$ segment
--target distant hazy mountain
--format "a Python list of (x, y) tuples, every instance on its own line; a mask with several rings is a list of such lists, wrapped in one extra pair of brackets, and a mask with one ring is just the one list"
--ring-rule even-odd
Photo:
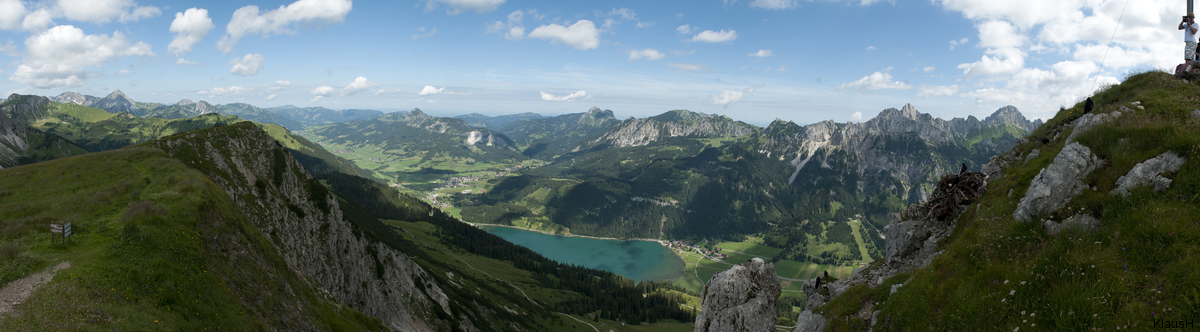
[(423, 162), (434, 158), (445, 158), (482, 161), (525, 159), (519, 153), (515, 144), (503, 134), (487, 129), (470, 127), (461, 119), (437, 117), (426, 114), (419, 109), (414, 109), (409, 112), (395, 112), (373, 119), (344, 122), (323, 126), (311, 127), (308, 131), (326, 143), (331, 143), (388, 150), (389, 154), (406, 157), (420, 157)]
[(83, 106), (90, 106), (101, 98), (89, 95), (85, 95), (75, 92), (68, 91), (62, 93), (57, 96), (51, 98), (50, 100), (60, 103), (74, 103)]
[(494, 117), (476, 113), (456, 116), (453, 118), (463, 119), (469, 126), (493, 129), (498, 130), (514, 122), (527, 119), (542, 119), (546, 117), (536, 113), (526, 112), (526, 113), (503, 115)]
[(86, 106), (92, 107), (105, 110), (111, 113), (129, 112), (131, 114), (137, 116), (142, 116), (142, 110), (136, 106), (136, 102), (128, 97), (119, 90), (116, 90), (104, 98), (96, 101), (91, 104)]
[(316, 107), (302, 108), (290, 105), (264, 109), (291, 119), (306, 127), (311, 126), (358, 120), (377, 118), (385, 113), (374, 110), (350, 109), (352, 110), (333, 110), (322, 107)]
[(548, 118), (526, 119), (515, 121), (503, 127), (499, 130), (515, 142), (522, 150), (524, 155), (531, 157), (550, 158), (578, 150), (589, 142), (621, 122), (614, 118), (611, 110), (604, 110), (594, 107), (584, 113), (566, 114)]
[(219, 113), (217, 108), (204, 101), (193, 102), (187, 99), (183, 99), (173, 105), (167, 106), (161, 106), (144, 112), (143, 117), (150, 117), (166, 119), (173, 119), (190, 118), (212, 113)]
[(293, 119), (253, 105), (242, 103), (233, 103), (227, 104), (215, 105), (222, 115), (234, 115), (247, 120), (262, 123), (273, 123), (295, 131), (303, 130), (305, 126), (298, 121)]

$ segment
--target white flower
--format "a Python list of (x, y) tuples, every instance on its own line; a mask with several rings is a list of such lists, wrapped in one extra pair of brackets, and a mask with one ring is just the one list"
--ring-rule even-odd
[(1013, 295), (1015, 294), (1015, 290), (1010, 290), (1010, 291), (1009, 295)]
[(1019, 284), (1024, 285), (1026, 284), (1026, 281), (1023, 281)]
[(1026, 313), (1026, 311), (1021, 311), (1021, 315), (1025, 315)]

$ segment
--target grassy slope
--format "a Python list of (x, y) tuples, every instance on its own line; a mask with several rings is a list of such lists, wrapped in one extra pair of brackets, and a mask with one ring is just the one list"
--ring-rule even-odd
[[(836, 328), (864, 329), (860, 322), (846, 317), (858, 311), (865, 300), (883, 302), (879, 330), (1067, 330), (1118, 327), (1137, 330), (1152, 328), (1155, 319), (1194, 320), (1200, 304), (1200, 231), (1194, 220), (1200, 220), (1200, 144), (1200, 119), (1188, 115), (1200, 94), (1200, 87), (1175, 79), (1163, 72), (1137, 74), (1095, 96), (1097, 112), (1106, 113), (1138, 100), (1146, 107), (1080, 135), (1078, 140), (1106, 162), (1085, 180), (1099, 191), (1086, 190), (1052, 218), (1060, 221), (1070, 211), (1084, 211), (1102, 220), (1097, 233), (1066, 232), (1049, 236), (1039, 224), (1014, 222), (1011, 215), (1034, 176), (1054, 159), (1071, 129), (1066, 127), (1060, 137), (1043, 147), (1040, 141), (1015, 148), (1023, 152), (1039, 147), (1043, 153), (1026, 165), (1017, 165), (1005, 170), (1007, 177), (990, 181), (988, 194), (962, 216), (957, 230), (944, 246), (945, 252), (928, 267), (915, 271), (900, 292), (888, 297), (888, 283), (903, 282), (908, 275), (897, 276), (874, 291), (860, 285), (823, 308)], [(1138, 163), (1170, 149), (1188, 160), (1180, 171), (1165, 176), (1175, 179), (1170, 189), (1158, 194), (1143, 186), (1127, 198), (1109, 195), (1117, 180)], [(1081, 116), (1082, 104), (1062, 111), (1030, 137), (1054, 139), (1051, 131)], [(1015, 192), (1012, 198), (1006, 196), (1010, 188)]]
[[(346, 330), (380, 329), (378, 320), (327, 301), (292, 272), (260, 231), (247, 221), (225, 193), (202, 175), (156, 149), (138, 148), (88, 154), (0, 171), (0, 269), (0, 285), (66, 260), (72, 264), (15, 309), (22, 313), (0, 321), (0, 330), (256, 330), (271, 326), (299, 329)], [(50, 246), (46, 223), (73, 221), (74, 240), (66, 246)], [(229, 260), (228, 250), (244, 253), (241, 260)]]
[(141, 118), (125, 114), (113, 114), (103, 110), (70, 103), (66, 104), (50, 102), (49, 107), (50, 116), (29, 124), (34, 128), (63, 137), (91, 151), (101, 151), (115, 149), (156, 139), (190, 130), (230, 124), (244, 121), (236, 117), (225, 117), (214, 113), (194, 118), (167, 120), (156, 118)]
[(317, 176), (332, 172), (338, 172), (360, 176), (365, 178), (379, 180), (372, 176), (372, 173), (357, 166), (344, 158), (334, 155), (317, 144), (313, 143), (301, 136), (296, 135), (286, 128), (273, 123), (261, 124), (255, 123), (273, 138), (281, 143), (305, 168), (310, 174)]

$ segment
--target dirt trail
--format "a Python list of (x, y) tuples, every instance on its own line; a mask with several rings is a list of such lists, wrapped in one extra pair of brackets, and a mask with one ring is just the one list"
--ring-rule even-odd
[(40, 286), (51, 281), (54, 276), (58, 271), (70, 267), (70, 262), (64, 261), (57, 265), (47, 269), (47, 270), (33, 274), (21, 279), (15, 280), (0, 290), (0, 318), (7, 316), (9, 312), (13, 311), (13, 308), (21, 303), (26, 299)]

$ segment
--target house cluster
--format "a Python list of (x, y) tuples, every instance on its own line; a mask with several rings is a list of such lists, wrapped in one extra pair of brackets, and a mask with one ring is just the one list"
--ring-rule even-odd
[(673, 250), (677, 252), (688, 251), (693, 251), (701, 254), (714, 261), (719, 261), (728, 257), (728, 255), (717, 251), (713, 251), (702, 247), (696, 246), (685, 240), (675, 240), (671, 241), (661, 241)]
[(438, 184), (434, 187), (434, 191), (450, 188), (463, 187), (470, 186), (470, 183), (481, 180), (480, 176), (474, 175), (476, 176), (466, 176), (450, 177), (443, 179), (435, 180), (434, 183)]

